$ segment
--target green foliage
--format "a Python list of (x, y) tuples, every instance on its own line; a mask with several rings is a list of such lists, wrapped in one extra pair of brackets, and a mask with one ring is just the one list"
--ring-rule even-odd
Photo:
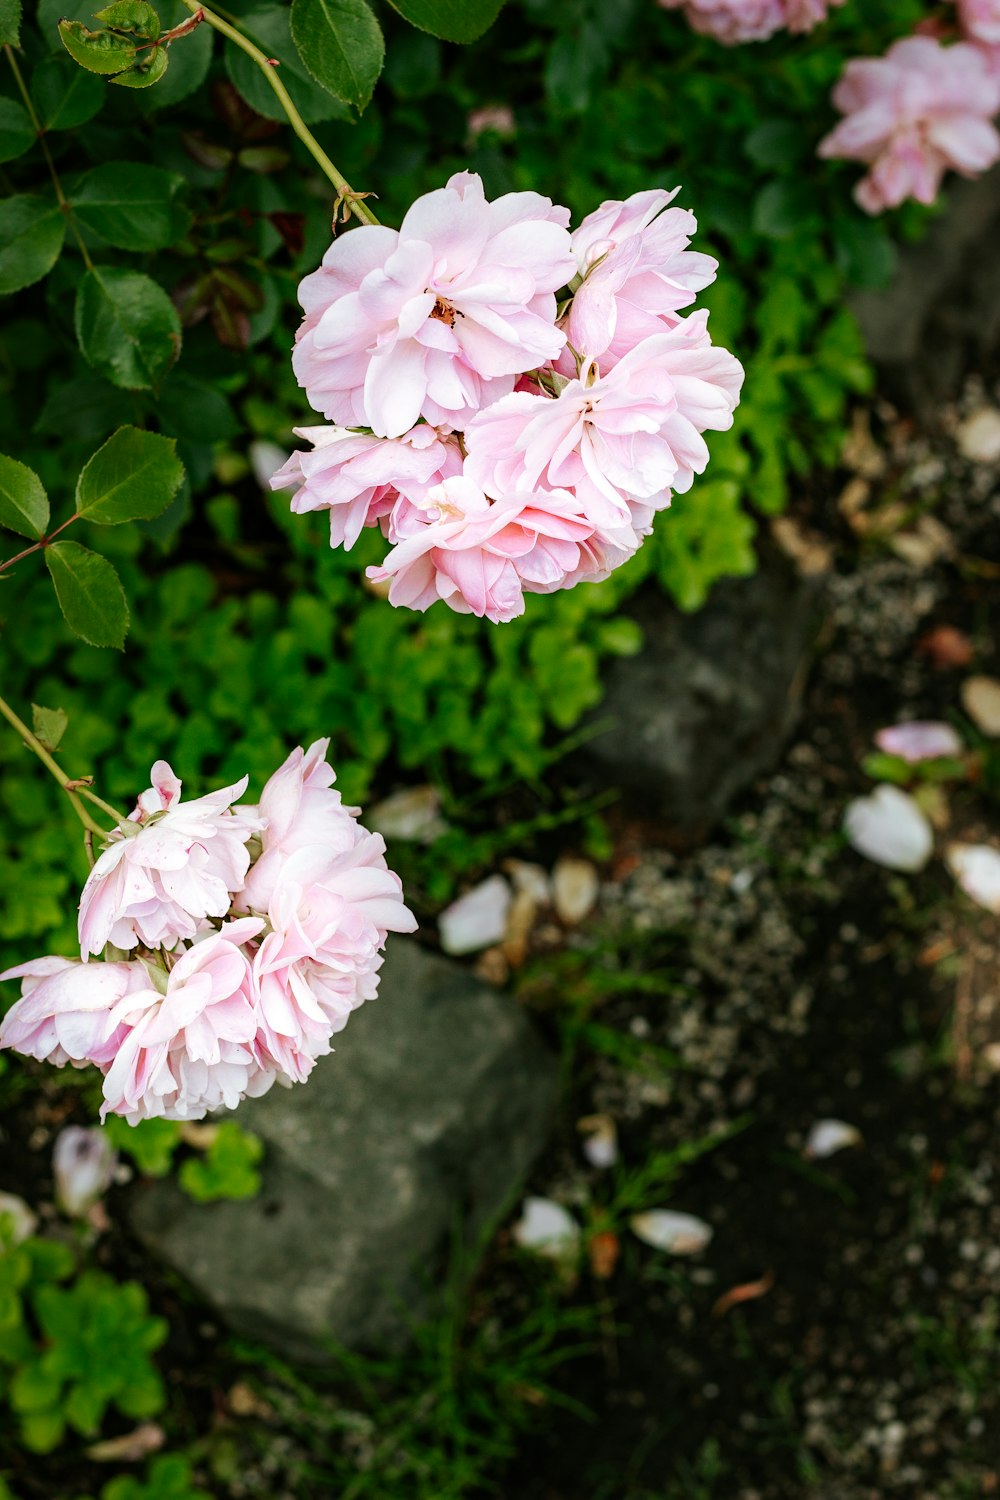
[(36, 540), (43, 536), (48, 526), (50, 514), (48, 498), (38, 476), (26, 466), (13, 459), (0, 455), (0, 524), (21, 536)]
[(179, 1175), (180, 1185), (189, 1196), (200, 1203), (225, 1199), (250, 1199), (259, 1193), (262, 1181), (256, 1167), (263, 1154), (263, 1143), (259, 1138), (243, 1130), (235, 1121), (225, 1121), (216, 1126), (208, 1149), (203, 1157), (191, 1157), (182, 1163)]
[(212, 1500), (211, 1496), (193, 1483), (190, 1463), (183, 1455), (169, 1454), (153, 1459), (145, 1479), (141, 1480), (131, 1475), (123, 1475), (113, 1479), (103, 1486), (100, 1493), (100, 1500)]
[(290, 13), (291, 34), (301, 58), (312, 77), (331, 94), (361, 110), (368, 104), (383, 65), (385, 49), (381, 30), (365, 0), (293, 0)]
[(52, 1241), (30, 1238), (18, 1244), (12, 1241), (9, 1224), (0, 1219), (0, 1400), (5, 1400), (18, 1417), (23, 1443), (34, 1452), (49, 1452), (59, 1444), (67, 1426), (86, 1437), (97, 1433), (109, 1405), (134, 1420), (149, 1417), (161, 1409), (164, 1399), (162, 1383), (149, 1356), (166, 1338), (164, 1321), (149, 1316), (145, 1293), (136, 1283), (118, 1284), (97, 1271), (85, 1271), (71, 1282), (75, 1258), (66, 1246)]
[(112, 1114), (106, 1118), (104, 1129), (116, 1149), (130, 1156), (141, 1174), (153, 1177), (166, 1176), (172, 1168), (175, 1153), (181, 1143), (181, 1127), (178, 1122), (160, 1119), (150, 1119), (133, 1126), (120, 1116)]

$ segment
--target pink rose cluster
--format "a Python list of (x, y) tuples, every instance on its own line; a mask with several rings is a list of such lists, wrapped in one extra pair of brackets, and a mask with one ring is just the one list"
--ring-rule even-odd
[(681, 9), (693, 30), (711, 36), (726, 46), (765, 40), (784, 29), (794, 33), (808, 32), (824, 20), (830, 7), (843, 4), (845, 0), (658, 0), (665, 9)]
[(118, 1113), (134, 1124), (149, 1118), (192, 1120), (265, 1092), (274, 1083), (303, 1082), (355, 1008), (375, 995), (387, 932), (412, 931), (417, 924), (403, 902), (400, 880), (386, 865), (383, 840), (357, 823), (358, 810), (344, 806), (326, 758), (329, 741), (321, 739), (305, 751), (298, 747), (266, 784), (258, 806), (240, 804), (248, 779), (192, 801), (181, 801), (181, 784), (162, 760), (152, 767), (152, 787), (141, 795), (131, 816), (112, 830), (84, 886), (79, 911), (80, 959), (47, 956), (6, 971), (0, 979), (21, 978), (22, 994), (0, 1023), (0, 1044), (55, 1065), (97, 1066), (104, 1076), (102, 1115)]
[(709, 461), (704, 432), (729, 429), (744, 375), (736, 358), (711, 344), (705, 311), (685, 313), (716, 274), (716, 261), (688, 248), (697, 221), (671, 201), (677, 194), (656, 189), (604, 204), (570, 233), (569, 211), (530, 191), (487, 200), (479, 176), (463, 172), (410, 206), (399, 230), (364, 225), (337, 239), (299, 289), (304, 312), (292, 363), (311, 404), (332, 424), (299, 429), (312, 448), (294, 454), (272, 479), (273, 488), (293, 488), (293, 512), (329, 511), (331, 545), (351, 548), (365, 527), (379, 527), (392, 548), (370, 578), (388, 586), (390, 603), (422, 610), (441, 598), (453, 609), (502, 623), (524, 612), (524, 593), (545, 593), (604, 578), (635, 552), (674, 492), (685, 492)]
[(884, 57), (852, 59), (833, 92), (833, 102), (845, 118), (819, 143), (819, 156), (859, 160), (869, 168), (855, 188), (855, 199), (864, 210), (874, 215), (912, 198), (927, 205), (934, 202), (947, 169), (973, 178), (1000, 160), (1000, 135), (993, 120), (1000, 111), (1000, 0), (958, 0), (957, 16), (962, 39), (948, 44), (929, 34), (912, 35), (894, 43)]

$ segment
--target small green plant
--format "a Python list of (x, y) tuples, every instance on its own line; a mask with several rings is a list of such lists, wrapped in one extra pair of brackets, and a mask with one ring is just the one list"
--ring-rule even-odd
[(190, 1157), (182, 1163), (179, 1174), (180, 1185), (189, 1196), (200, 1203), (225, 1199), (248, 1199), (257, 1195), (261, 1187), (261, 1180), (257, 1165), (263, 1154), (263, 1142), (233, 1121), (226, 1121), (213, 1128), (213, 1136), (204, 1157)]
[(141, 1175), (152, 1177), (164, 1177), (172, 1169), (175, 1154), (181, 1143), (181, 1127), (178, 1122), (161, 1119), (149, 1119), (132, 1126), (122, 1117), (110, 1113), (103, 1127), (115, 1148), (131, 1157)]
[(73, 1272), (73, 1256), (65, 1247), (32, 1238), (17, 1246), (8, 1245), (0, 1259), (0, 1327), (5, 1331), (0, 1347), (0, 1369), (6, 1365), (5, 1395), (18, 1416), (24, 1445), (38, 1453), (51, 1452), (63, 1439), (67, 1427), (88, 1438), (98, 1433), (109, 1406), (135, 1420), (151, 1417), (163, 1407), (165, 1396), (162, 1381), (150, 1357), (168, 1335), (165, 1321), (149, 1314), (145, 1291), (135, 1282), (117, 1283), (98, 1271), (86, 1270), (70, 1284), (62, 1285)]
[(181, 1454), (161, 1455), (152, 1462), (145, 1478), (141, 1479), (128, 1475), (116, 1477), (103, 1486), (100, 1493), (100, 1500), (212, 1500), (211, 1495), (193, 1484), (190, 1461)]

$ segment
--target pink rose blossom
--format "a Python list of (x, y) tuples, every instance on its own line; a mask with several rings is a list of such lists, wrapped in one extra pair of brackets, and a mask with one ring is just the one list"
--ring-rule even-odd
[[(679, 322), (678, 311), (693, 303), (698, 292), (713, 281), (719, 264), (713, 258), (687, 249), (698, 224), (692, 213), (668, 206), (679, 190), (658, 190), (637, 193), (624, 202), (609, 201), (585, 218), (572, 235), (572, 245), (582, 283), (576, 291), (565, 324), (569, 346), (585, 359), (599, 359), (604, 372), (643, 340)], [(566, 375), (576, 374), (569, 348), (560, 356), (559, 367)]]
[(1000, 81), (977, 48), (964, 43), (946, 47), (928, 36), (910, 36), (895, 43), (883, 58), (851, 60), (833, 94), (834, 104), (846, 116), (818, 146), (821, 157), (844, 157), (868, 163), (870, 170), (854, 190), (859, 205), (872, 215), (911, 198), (929, 205), (936, 198), (944, 172), (949, 168), (973, 177), (1000, 159), (1000, 135), (990, 120), (1000, 109)]
[(233, 905), (238, 910), (262, 914), (267, 911), (279, 881), (283, 879), (283, 867), (292, 855), (319, 846), (329, 859), (351, 849), (356, 841), (358, 809), (344, 807), (340, 793), (332, 787), (337, 777), (326, 759), (330, 742), (327, 737), (314, 742), (307, 751), (297, 746), (265, 784), (257, 810), (263, 827), (260, 853)]
[(151, 771), (153, 786), (141, 795), (130, 818), (110, 833), (107, 846), (98, 858), (84, 886), (80, 905), (79, 934), (83, 955), (99, 954), (110, 940), (118, 948), (173, 946), (179, 939), (194, 937), (207, 917), (223, 917), (229, 910), (231, 894), (241, 889), (251, 861), (246, 841), (262, 825), (252, 813), (229, 806), (246, 790), (247, 779), (188, 803), (180, 801), (181, 784), (164, 761), (157, 761)]
[(384, 839), (365, 830), (344, 809), (344, 822), (353, 842), (339, 852), (317, 845), (301, 849), (285, 861), (268, 910), (269, 927), (254, 957), (254, 980), (258, 996), (258, 1028), (254, 1050), (262, 1068), (276, 1070), (293, 1081), (304, 1081), (317, 1058), (330, 1052), (330, 1038), (345, 1026), (351, 1012), (376, 994), (384, 946), (389, 932), (412, 932), (417, 923), (403, 902), (400, 879), (386, 867)]
[(802, 33), (811, 31), (814, 27), (826, 20), (829, 8), (843, 4), (846, 0), (785, 0), (787, 30), (793, 33)]
[(967, 39), (993, 46), (1000, 46), (1000, 0), (957, 0), (958, 19), (963, 33)]
[(295, 452), (270, 481), (273, 489), (298, 487), (290, 505), (295, 513), (329, 509), (331, 545), (351, 549), (363, 528), (380, 524), (388, 531), (389, 520), (401, 499), (415, 504), (444, 478), (460, 471), (461, 457), (457, 443), (441, 437), (435, 428), (422, 423), (400, 438), (381, 438), (334, 426), (319, 426), (295, 429), (297, 435), (313, 444), (313, 452)]
[(265, 1092), (275, 1078), (259, 1066), (252, 1048), (258, 1026), (250, 958), (243, 946), (265, 926), (261, 920), (246, 917), (193, 944), (155, 986), (151, 976), (146, 990), (126, 995), (112, 1010), (111, 1022), (127, 1029), (105, 1076), (102, 1119), (110, 1112), (123, 1115), (133, 1124), (147, 1118), (198, 1119), (213, 1109), (234, 1108), (244, 1098)]
[[(395, 605), (424, 610), (441, 598), (459, 613), (471, 613), (499, 624), (524, 613), (524, 591), (547, 593), (585, 579), (600, 580), (623, 561), (637, 545), (630, 533), (614, 539), (597, 537), (593, 523), (582, 514), (577, 500), (563, 489), (534, 493), (525, 487), (491, 503), (478, 484), (466, 476), (449, 479), (426, 497), (427, 525), (402, 540), (390, 552), (381, 567), (368, 569), (368, 576), (377, 581), (392, 580), (388, 599)], [(513, 396), (507, 399), (535, 401), (534, 397)]]
[(88, 963), (78, 960), (48, 955), (0, 973), (0, 980), (22, 978), (22, 994), (0, 1023), (0, 1047), (10, 1047), (39, 1061), (47, 1061), (56, 1066), (94, 1064), (105, 1065), (114, 1057), (125, 1030), (109, 1024), (112, 1010), (123, 997), (145, 987), (148, 981), (141, 963)]
[(955, 729), (947, 722), (929, 721), (909, 721), (880, 730), (875, 737), (875, 743), (884, 753), (899, 757), (910, 763), (916, 763), (936, 758), (960, 756), (965, 748)]
[(533, 192), (512, 193), (488, 203), (479, 176), (463, 172), (451, 178), (446, 187), (420, 197), (407, 212), (399, 232), (383, 226), (361, 226), (338, 238), (326, 253), (321, 268), (301, 282), (300, 298), (305, 314), (293, 355), (293, 367), (313, 406), (338, 425), (370, 427), (379, 436), (401, 437), (422, 417), (434, 425), (463, 426), (465, 418), (491, 400), (513, 389), (516, 376), (558, 356), (566, 337), (555, 325), (555, 292), (569, 281), (575, 270), (567, 228), (568, 212)]
[(466, 430), (467, 474), (490, 495), (545, 488), (571, 490), (583, 515), (617, 544), (623, 545), (625, 532), (648, 530), (653, 512), (669, 504), (671, 490), (685, 492), (707, 463), (709, 454), (702, 432), (730, 428), (743, 380), (743, 369), (730, 353), (712, 346), (707, 330), (707, 313), (701, 312), (642, 342), (602, 376), (592, 366), (584, 368), (579, 379), (568, 381), (556, 398), (514, 393), (478, 415)]

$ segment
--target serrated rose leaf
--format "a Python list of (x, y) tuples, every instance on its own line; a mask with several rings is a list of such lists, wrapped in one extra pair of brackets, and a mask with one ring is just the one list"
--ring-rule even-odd
[(148, 520), (160, 515), (174, 498), (184, 478), (184, 468), (176, 454), (176, 445), (173, 439), (129, 426), (120, 429), (93, 455), (80, 474), (77, 486), (77, 510), (81, 517), (100, 524), (114, 525), (137, 519)]
[(71, 630), (91, 645), (121, 649), (128, 626), (128, 608), (117, 572), (105, 558), (74, 542), (60, 541), (45, 548), (46, 563), (52, 578), (60, 608)]
[(291, 33), (302, 62), (313, 78), (330, 93), (361, 110), (368, 104), (384, 61), (384, 41), (377, 20), (365, 0), (292, 0), (290, 15)]
[(18, 535), (37, 541), (44, 535), (49, 523), (50, 509), (47, 494), (37, 474), (27, 466), (7, 456), (0, 455), (0, 524)]

